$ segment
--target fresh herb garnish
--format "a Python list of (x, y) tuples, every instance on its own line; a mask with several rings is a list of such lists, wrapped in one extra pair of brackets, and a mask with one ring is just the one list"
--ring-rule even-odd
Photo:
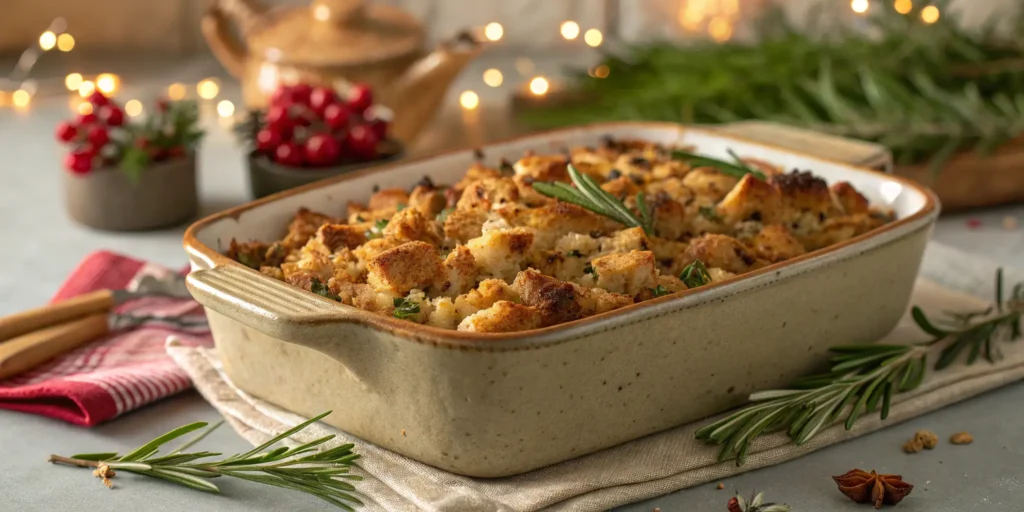
[(435, 217), (438, 222), (444, 223), (449, 216), (456, 209), (452, 208), (445, 208)]
[(698, 259), (685, 267), (681, 273), (680, 278), (688, 288), (694, 288), (706, 285), (711, 282), (711, 278), (703, 261)]
[(716, 222), (721, 222), (723, 219), (715, 210), (714, 206), (700, 206), (698, 209), (698, 213), (703, 217), (711, 221)]
[[(894, 394), (913, 390), (921, 384), (927, 371), (929, 356), (937, 356), (934, 370), (943, 370), (966, 352), (966, 365), (974, 364), (980, 356), (993, 363), (999, 355), (994, 346), (996, 340), (1014, 340), (1022, 338), (1021, 323), (1024, 312), (1024, 284), (1017, 284), (1008, 302), (1002, 299), (1002, 269), (997, 272), (995, 312), (948, 314), (941, 328), (914, 305), (911, 316), (919, 328), (934, 338), (923, 343), (903, 345), (883, 344), (837, 346), (830, 349), (834, 355), (830, 372), (798, 379), (789, 389), (762, 391), (750, 395), (749, 400), (754, 403), (697, 431), (695, 436), (710, 443), (723, 445), (719, 455), (720, 461), (735, 457), (737, 465), (741, 465), (752, 440), (765, 431), (785, 429), (796, 444), (803, 444), (846, 413), (845, 429), (851, 429), (862, 413), (871, 414), (881, 405), (880, 418), (887, 419)], [(976, 318), (985, 318), (973, 323)]]
[(582, 257), (582, 253), (578, 250), (573, 249), (575, 250), (570, 250), (567, 254), (568, 256), (578, 258)]
[(592, 265), (592, 264), (588, 263), (585, 267), (583, 271), (586, 274), (592, 274), (597, 279), (597, 275), (596, 271)]
[(354, 506), (363, 503), (352, 494), (356, 487), (343, 480), (360, 481), (362, 477), (348, 473), (359, 455), (352, 453), (353, 443), (322, 450), (323, 444), (335, 438), (334, 434), (291, 448), (285, 446), (269, 449), (275, 444), (299, 432), (328, 415), (329, 411), (305, 421), (244, 454), (236, 454), (220, 460), (199, 461), (222, 454), (208, 451), (181, 453), (207, 436), (224, 422), (219, 422), (165, 455), (157, 455), (159, 448), (170, 441), (208, 426), (207, 422), (199, 422), (179, 427), (122, 456), (115, 453), (80, 454), (69, 457), (50, 455), (48, 462), (95, 469), (93, 474), (102, 478), (105, 485), (111, 487), (115, 471), (123, 471), (164, 480), (201, 491), (217, 493), (221, 490), (209, 480), (218, 477), (229, 477), (310, 494), (344, 510), (352, 511)]
[(640, 211), (639, 218), (624, 205), (622, 201), (604, 190), (590, 177), (579, 172), (572, 164), (568, 164), (567, 168), (574, 187), (564, 182), (554, 182), (548, 183), (538, 182), (531, 184), (538, 193), (580, 206), (595, 213), (605, 216), (630, 227), (640, 227), (649, 235), (654, 236), (652, 220), (642, 193), (637, 195), (637, 206)]
[(393, 301), (394, 308), (393, 316), (400, 319), (405, 319), (420, 312), (420, 307), (419, 303), (413, 300), (404, 298), (395, 298)]
[(408, 207), (408, 205), (404, 203), (400, 203), (397, 205), (396, 212), (399, 212), (403, 210)]
[(659, 284), (654, 288), (651, 289), (654, 297), (660, 297), (672, 293), (662, 285)]
[(237, 255), (237, 260), (244, 265), (250, 268), (254, 269), (259, 270), (261, 262), (258, 258), (250, 254), (243, 252), (239, 252)]
[(339, 296), (331, 292), (329, 286), (325, 284), (318, 279), (313, 277), (311, 285), (310, 291), (316, 294), (332, 300), (339, 301), (341, 300)]
[(728, 150), (737, 162), (733, 163), (680, 150), (673, 150), (670, 154), (672, 159), (685, 161), (696, 167), (714, 167), (724, 174), (740, 179), (747, 174), (751, 174), (758, 179), (763, 181), (767, 178), (763, 173), (746, 165), (732, 150)]
[(370, 240), (380, 238), (383, 236), (383, 231), (389, 223), (388, 219), (378, 219), (370, 229), (365, 232), (366, 238)]

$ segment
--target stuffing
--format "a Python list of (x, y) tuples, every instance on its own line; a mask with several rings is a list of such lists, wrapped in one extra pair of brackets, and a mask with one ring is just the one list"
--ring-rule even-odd
[(597, 281), (597, 286), (608, 291), (634, 296), (646, 288), (652, 288), (656, 286), (657, 274), (653, 252), (634, 250), (628, 253), (622, 253), (612, 254), (595, 259), (591, 262)]
[(738, 180), (731, 176), (722, 173), (716, 169), (709, 167), (701, 167), (692, 170), (683, 176), (682, 184), (694, 191), (696, 195), (709, 197), (714, 201), (719, 201), (727, 195), (736, 185)]
[[(401, 188), (376, 189), (365, 203), (349, 202), (344, 217), (299, 208), (280, 240), (231, 241), (226, 256), (265, 275), (358, 308), (407, 321), (441, 328), (483, 333), (520, 331), (562, 324), (686, 290), (679, 274), (699, 258), (714, 283), (847, 240), (895, 220), (892, 212), (873, 205), (848, 182), (827, 183), (809, 172), (788, 172), (772, 163), (741, 156), (743, 163), (764, 173), (763, 180), (750, 173), (739, 179), (712, 166), (695, 167), (672, 156), (676, 148), (646, 141), (605, 138), (594, 146), (565, 147), (547, 154), (526, 153), (520, 160), (485, 163), (482, 152), (455, 183), (435, 184), (429, 176)], [(533, 188), (537, 182), (569, 183), (568, 162), (607, 192), (600, 205), (616, 198), (639, 219), (638, 194), (644, 192), (653, 222), (651, 234), (574, 203), (545, 196)]]
[(460, 331), (490, 333), (513, 332), (534, 329), (541, 327), (542, 316), (535, 308), (507, 301), (499, 301), (489, 308), (473, 314), (460, 322), (457, 329)]
[(521, 228), (489, 231), (481, 236), (473, 239), (466, 244), (482, 273), (495, 277), (511, 281), (519, 271), (521, 263), (526, 259), (527, 254), (533, 243), (534, 236), (531, 231)]
[(763, 266), (754, 254), (735, 238), (718, 234), (708, 234), (698, 238), (691, 240), (684, 256), (687, 265), (691, 262), (698, 259), (702, 260), (707, 267), (718, 267), (731, 272), (738, 273), (745, 272), (756, 266)]
[(524, 304), (536, 308), (542, 316), (542, 325), (547, 326), (570, 321), (583, 317), (583, 310), (577, 299), (576, 286), (568, 282), (541, 273), (533, 269), (529, 269), (519, 273), (512, 285), (512, 289), (518, 294)]
[(435, 247), (424, 242), (415, 241), (406, 243), (380, 253), (367, 263), (367, 282), (376, 290), (404, 294), (414, 288), (426, 288), (445, 275), (443, 264)]
[(405, 241), (422, 241), (436, 246), (442, 243), (442, 233), (438, 225), (417, 209), (413, 208), (406, 208), (393, 215), (382, 231), (383, 236)]
[(316, 234), (315, 241), (323, 245), (327, 249), (329, 253), (333, 253), (343, 249), (354, 249), (367, 242), (366, 229), (346, 224), (325, 224), (317, 230)]
[(763, 227), (753, 238), (750, 244), (756, 256), (770, 262), (778, 262), (804, 254), (806, 250), (802, 244), (796, 239), (783, 224), (774, 224)]

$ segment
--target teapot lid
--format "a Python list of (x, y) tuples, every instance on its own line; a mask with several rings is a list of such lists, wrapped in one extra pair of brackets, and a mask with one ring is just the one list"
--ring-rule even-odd
[(425, 31), (416, 19), (400, 8), (384, 5), (370, 5), (364, 0), (314, 0), (309, 7), (285, 8), (269, 12), (252, 31), (248, 41), (252, 51), (262, 55), (270, 61), (296, 63), (314, 66), (365, 64), (407, 55), (422, 49)]

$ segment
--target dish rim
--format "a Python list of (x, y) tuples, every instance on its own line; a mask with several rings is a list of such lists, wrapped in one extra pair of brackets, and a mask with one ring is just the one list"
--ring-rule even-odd
[[(931, 190), (907, 178), (885, 173), (885, 178), (919, 193), (924, 199), (924, 205), (916, 213), (835, 244), (709, 285), (650, 300), (591, 316), (542, 328), (508, 333), (480, 333), (460, 331), (421, 324), (377, 314), (322, 297), (297, 287), (296, 291), (336, 307), (338, 324), (349, 323), (384, 332), (415, 342), (456, 349), (479, 349), (481, 344), (487, 344), (487, 350), (513, 350), (535, 348), (566, 342), (597, 332), (613, 330), (642, 322), (650, 318), (688, 309), (715, 299), (721, 299), (771, 280), (772, 275), (780, 276), (785, 271), (807, 267), (806, 272), (818, 267), (837, 253), (899, 230), (914, 233), (924, 219), (938, 216), (939, 200)], [(198, 233), (213, 223), (228, 218), (238, 219), (246, 212), (291, 196), (374, 173), (385, 173), (400, 167), (473, 150), (461, 148), (435, 152), (420, 157), (374, 166), (335, 176), (263, 197), (207, 216), (192, 223), (184, 233), (183, 246), (190, 259), (203, 261), (213, 267), (230, 264), (245, 269), (259, 279), (274, 279), (229, 258), (198, 240)], [(852, 172), (882, 174), (869, 168), (714, 130), (666, 122), (633, 122), (625, 121), (584, 124), (537, 132), (498, 140), (482, 145), (481, 149), (511, 143), (528, 138), (601, 127), (628, 127), (683, 130), (773, 149), (798, 156), (840, 165)]]

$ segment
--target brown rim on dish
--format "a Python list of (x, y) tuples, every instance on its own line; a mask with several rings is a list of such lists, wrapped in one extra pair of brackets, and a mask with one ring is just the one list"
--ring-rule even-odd
[[(909, 225), (936, 213), (939, 201), (930, 190), (908, 179), (886, 174), (886, 179), (896, 182), (923, 195), (925, 203), (919, 211), (905, 218), (901, 218), (868, 232), (829, 246), (709, 285), (646, 301), (603, 313), (547, 327), (510, 333), (472, 333), (413, 323), (406, 320), (388, 317), (337, 302), (298, 288), (296, 290), (337, 308), (338, 318), (330, 323), (352, 323), (383, 330), (413, 341), (455, 349), (507, 351), (541, 347), (569, 341), (592, 331), (597, 323), (620, 317), (645, 308), (650, 309), (675, 301), (680, 303), (679, 310), (688, 307), (686, 299), (695, 295), (713, 292), (743, 279), (754, 279), (844, 248), (895, 229)], [(208, 262), (212, 266), (233, 265), (251, 272), (255, 279), (273, 279), (228, 258), (197, 240), (196, 233), (208, 225), (225, 218), (238, 219), (242, 213), (267, 203), (333, 183), (354, 179), (369, 174), (442, 156), (463, 153), (466, 149), (439, 152), (413, 159), (360, 170), (281, 192), (211, 215), (192, 224), (185, 232), (183, 246), (188, 254)], [(637, 127), (672, 128), (709, 134), (721, 138), (767, 147), (817, 160), (841, 165), (852, 171), (878, 175), (878, 171), (737, 136), (683, 126), (673, 123), (643, 122), (618, 122), (581, 125), (572, 128), (633, 126)], [(495, 145), (565, 131), (561, 129), (534, 133), (493, 142), (487, 145)], [(560, 338), (556, 336), (565, 330), (588, 328), (586, 333)], [(513, 342), (529, 337), (532, 342), (528, 345), (517, 345)]]

